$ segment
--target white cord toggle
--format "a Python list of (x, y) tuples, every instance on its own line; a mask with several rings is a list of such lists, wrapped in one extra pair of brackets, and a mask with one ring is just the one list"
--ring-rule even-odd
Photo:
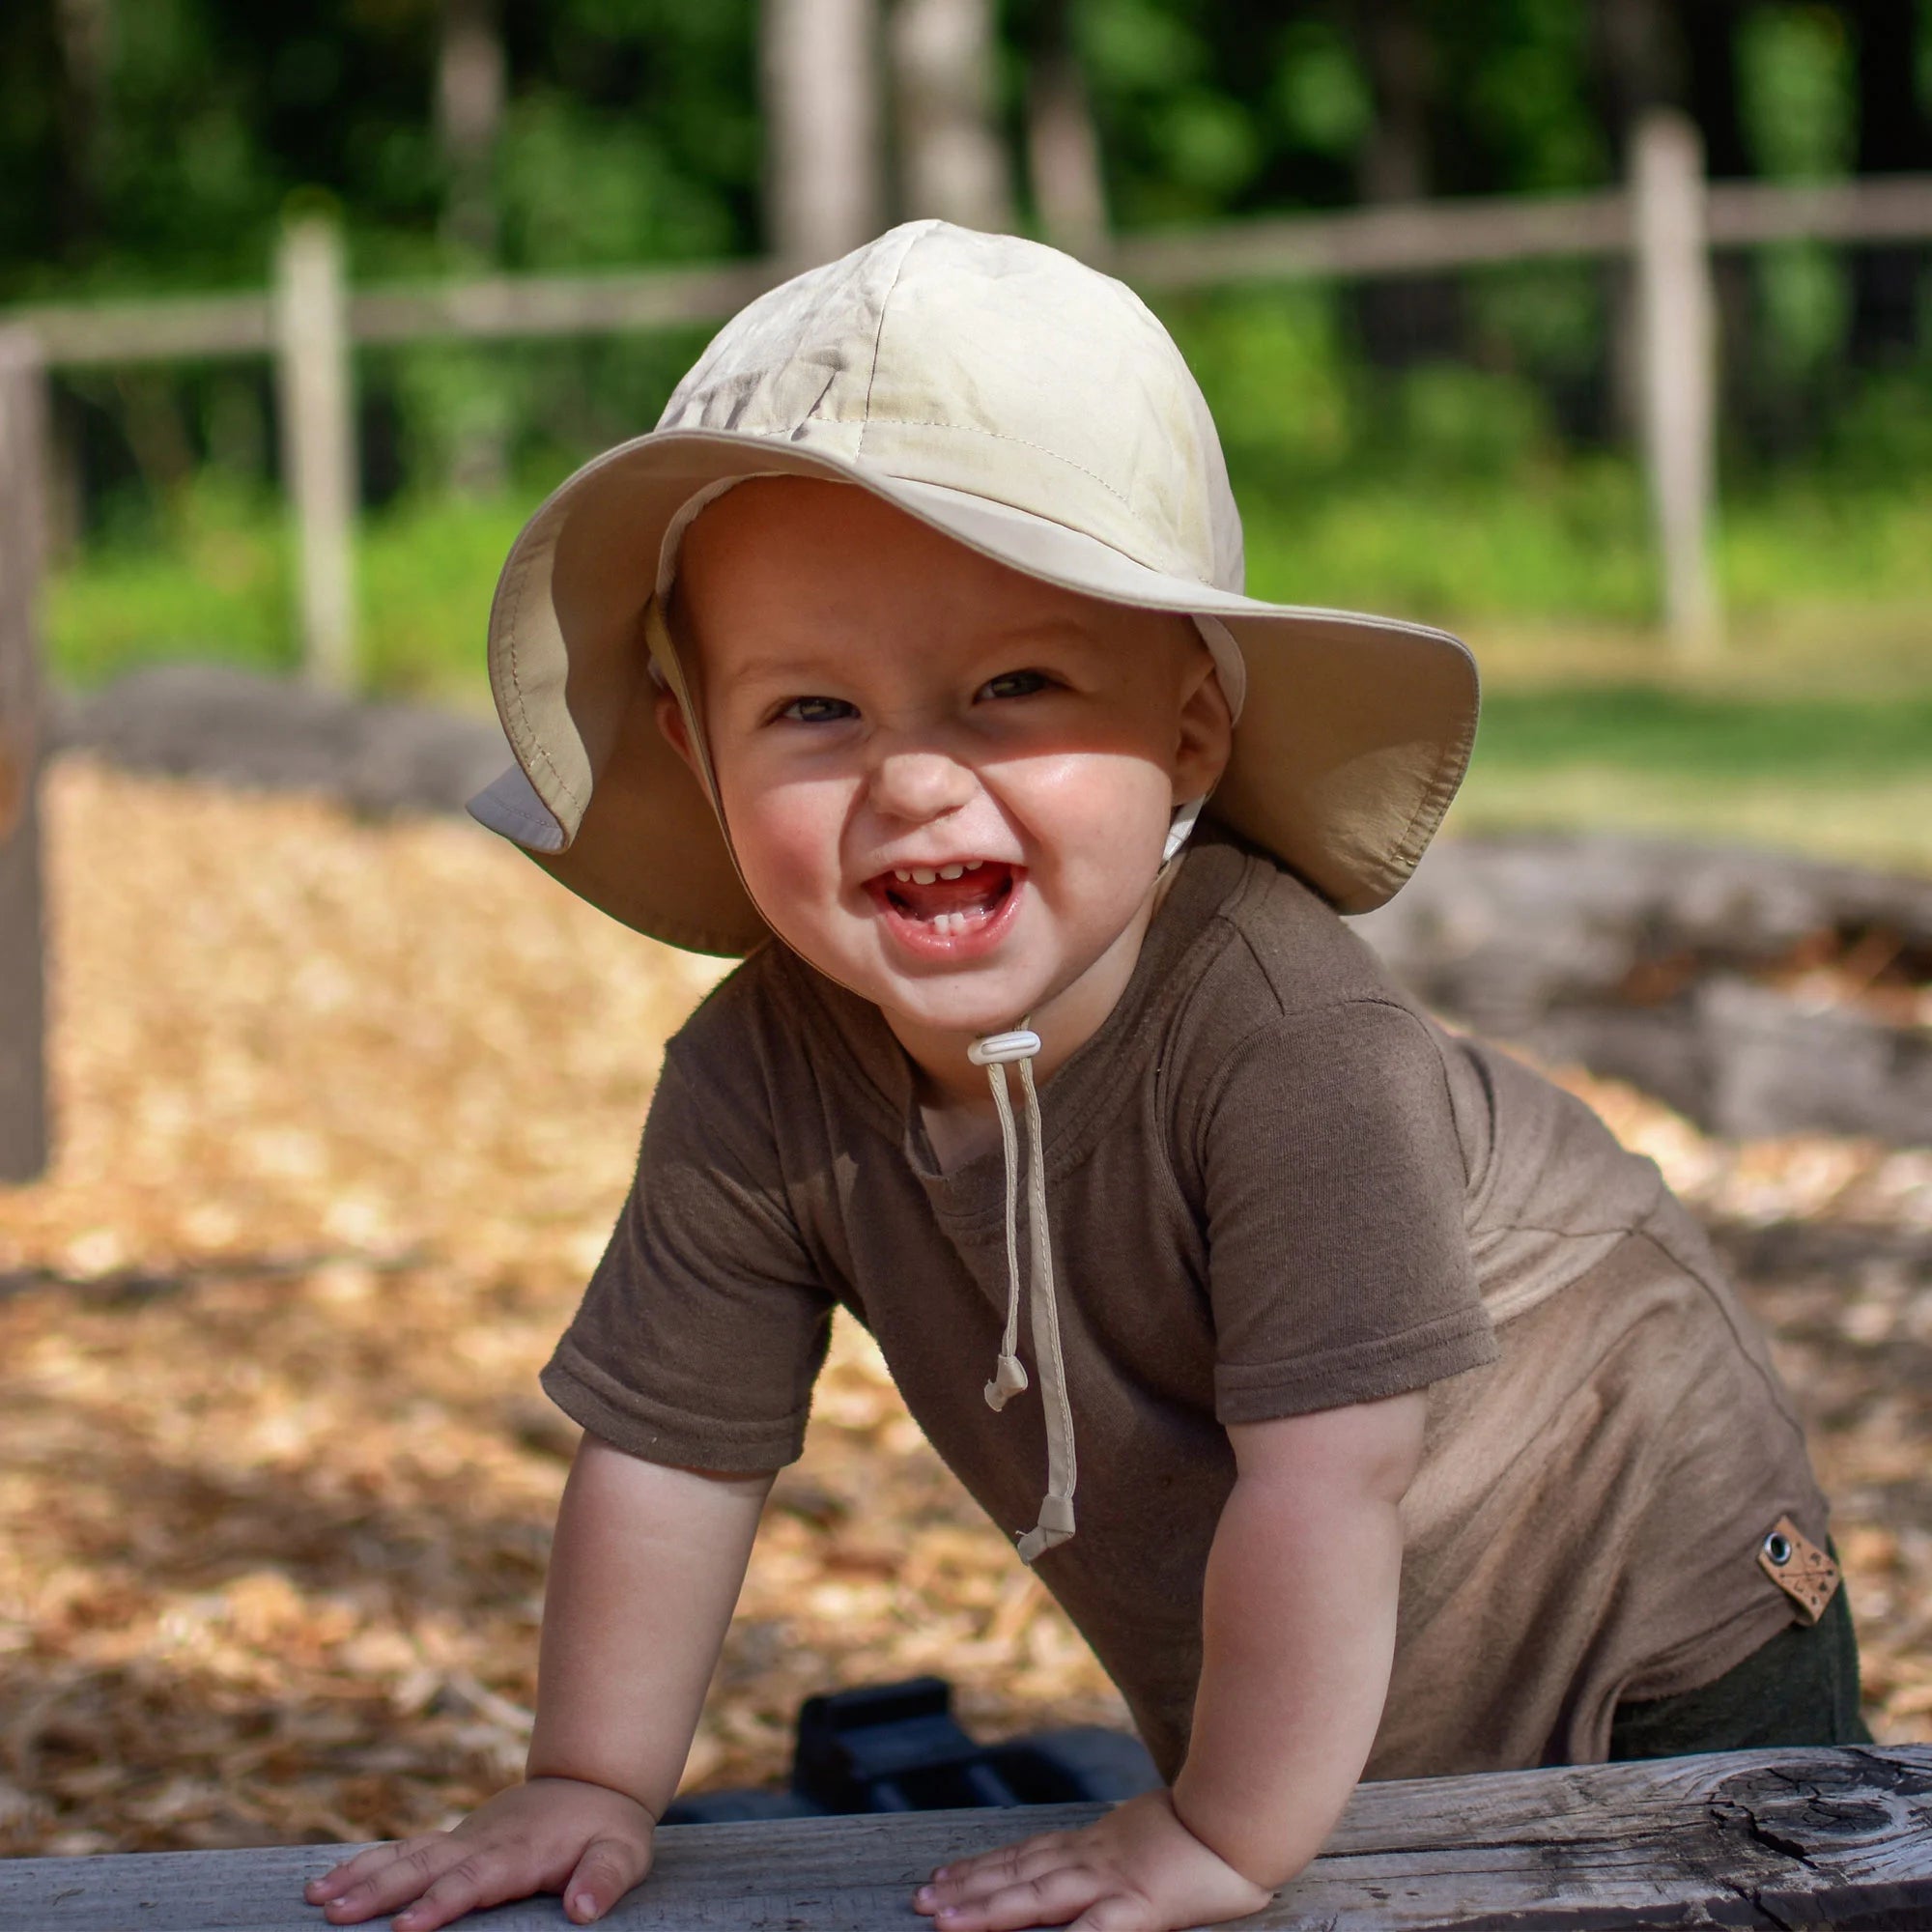
[(966, 1050), (969, 1063), (981, 1067), (1017, 1062), (1038, 1055), (1042, 1043), (1038, 1036), (1030, 1030), (1016, 1029), (1009, 1032), (987, 1036), (974, 1041)]

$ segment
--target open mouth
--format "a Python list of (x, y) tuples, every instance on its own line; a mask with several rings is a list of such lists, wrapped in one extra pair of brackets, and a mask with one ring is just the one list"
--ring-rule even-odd
[(991, 933), (1011, 902), (1022, 870), (1006, 862), (974, 858), (955, 861), (931, 867), (893, 868), (867, 881), (867, 890), (904, 937), (927, 945), (936, 943), (951, 947)]

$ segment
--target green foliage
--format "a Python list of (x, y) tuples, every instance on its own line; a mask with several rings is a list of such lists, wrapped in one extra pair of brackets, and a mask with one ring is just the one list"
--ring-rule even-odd
[(1737, 43), (1740, 106), (1747, 140), (1766, 175), (1790, 178), (1822, 178), (1844, 174), (1852, 163), (1856, 138), (1856, 100), (1852, 54), (1842, 14), (1820, 4), (1776, 4), (1749, 8), (1741, 24)]
[(1286, 143), (1345, 163), (1352, 157), (1372, 128), (1375, 110), (1372, 93), (1357, 55), (1334, 21), (1312, 15), (1288, 22), (1282, 30), (1268, 101)]
[(737, 239), (733, 210), (720, 186), (685, 176), (645, 123), (593, 113), (564, 93), (547, 90), (518, 100), (508, 120), (501, 157), (501, 198), (506, 257), (531, 270), (629, 265), (643, 261), (726, 255)]
[(184, 657), (215, 658), (270, 671), (292, 668), (294, 593), (290, 549), (278, 511), (267, 497), (211, 473), (172, 499), (164, 527), (135, 527), (100, 534), (71, 565), (53, 572), (43, 611), (54, 674), (77, 686), (96, 685), (140, 664)]
[(1610, 176), (1612, 161), (1608, 143), (1591, 99), (1591, 9), (1569, 0), (1488, 0), (1484, 3), (1437, 10), (1436, 26), (1443, 51), (1442, 96), (1457, 106), (1455, 142), (1445, 144), (1452, 166), (1463, 162), (1444, 186), (1470, 192), (1504, 178), (1521, 192), (1548, 192), (1599, 185)]

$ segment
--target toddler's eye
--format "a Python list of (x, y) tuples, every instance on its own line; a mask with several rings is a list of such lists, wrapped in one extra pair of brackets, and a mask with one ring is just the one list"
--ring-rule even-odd
[(856, 715), (856, 709), (848, 701), (821, 696), (803, 696), (788, 703), (779, 715), (782, 719), (807, 724), (838, 722)]
[(1018, 697), (1034, 695), (1047, 688), (1050, 681), (1045, 674), (1035, 670), (1016, 670), (996, 676), (981, 687), (979, 696), (995, 698)]

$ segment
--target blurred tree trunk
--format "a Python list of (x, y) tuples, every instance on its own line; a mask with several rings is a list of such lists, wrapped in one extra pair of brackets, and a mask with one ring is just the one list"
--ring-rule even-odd
[[(113, 0), (56, 0), (53, 14), (58, 60), (54, 114), (58, 133), (53, 215), (55, 251), (62, 260), (83, 261), (98, 239), (101, 215), (100, 150), (106, 122), (114, 39)], [(63, 561), (77, 545), (86, 518), (86, 477), (79, 411), (54, 406), (47, 411), (48, 472), (47, 538), (49, 556)]]
[(761, 77), (767, 148), (767, 223), (770, 246), (782, 261), (800, 267), (836, 258), (871, 237), (881, 216), (877, 0), (763, 0), (761, 22)]
[(71, 256), (80, 253), (94, 238), (99, 215), (99, 156), (113, 49), (113, 0), (56, 0), (55, 18), (60, 56), (60, 85), (56, 109), (62, 159), (60, 206), (56, 213), (62, 252)]
[(1099, 145), (1072, 29), (1070, 0), (1044, 0), (1040, 34), (1030, 52), (1027, 101), (1027, 152), (1033, 200), (1042, 232), (1050, 242), (1077, 254), (1093, 254), (1106, 243), (1108, 219)]
[[(1359, 0), (1354, 14), (1359, 46), (1375, 102), (1374, 124), (1358, 158), (1358, 192), (1364, 204), (1416, 201), (1428, 197), (1433, 189), (1430, 121), (1435, 75), (1435, 49), (1413, 0)], [(1462, 340), (1462, 306), (1457, 281), (1449, 275), (1435, 274), (1358, 284), (1352, 292), (1357, 323), (1369, 357), (1380, 367), (1399, 367), (1456, 355)]]
[[(1739, 98), (1737, 42), (1743, 10), (1740, 0), (1697, 0), (1679, 9), (1687, 105), (1704, 139), (1708, 174), (1715, 180), (1748, 178), (1754, 171), (1745, 137)], [(1747, 424), (1753, 392), (1753, 281), (1749, 257), (1741, 251), (1715, 254), (1712, 269), (1717, 314), (1720, 420)]]
[[(1652, 107), (1682, 104), (1681, 62), (1676, 59), (1670, 21), (1662, 0), (1597, 0), (1593, 21), (1598, 60), (1598, 82), (1606, 123), (1611, 133), (1620, 165), (1628, 161), (1632, 137), (1636, 125)], [(1693, 0), (1690, 12), (1707, 0)]]
[(505, 102), (506, 68), (497, 0), (443, 0), (437, 72), (437, 133), (448, 185), (442, 225), (447, 238), (492, 262), (497, 251), (498, 224), (494, 174)]
[[(1859, 111), (1856, 167), (1859, 175), (1932, 169), (1932, 127), (1918, 90), (1920, 35), (1932, 31), (1916, 0), (1861, 0), (1844, 10), (1857, 50)], [(1861, 246), (1851, 251), (1853, 304), (1849, 344), (1854, 360), (1866, 367), (1905, 362), (1916, 352), (1918, 297), (1930, 251), (1922, 245)]]
[[(475, 267), (496, 268), (498, 259), (499, 226), (496, 183), (497, 153), (505, 113), (506, 65), (498, 0), (443, 0), (437, 66), (436, 128), (446, 185), (441, 228), (444, 241)], [(502, 493), (508, 482), (507, 425), (495, 408), (482, 408), (473, 418), (456, 424), (448, 453), (448, 483), (459, 493), (488, 497)]]
[(996, 122), (996, 33), (992, 0), (897, 0), (891, 14), (890, 33), (901, 204), (907, 217), (935, 215), (970, 228), (998, 232), (1012, 226), (1011, 171)]

